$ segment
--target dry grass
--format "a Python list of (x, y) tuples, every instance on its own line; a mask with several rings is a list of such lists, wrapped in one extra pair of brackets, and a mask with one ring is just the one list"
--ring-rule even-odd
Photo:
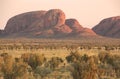
[[(17, 57), (18, 59), (22, 54), (27, 53), (31, 53), (44, 54), (44, 56), (48, 59), (46, 60), (50, 60), (53, 57), (58, 57), (63, 59), (63, 61), (67, 60), (65, 58), (69, 55), (71, 51), (75, 52), (76, 51), (82, 56), (86, 54), (86, 55), (91, 56), (98, 56), (99, 53), (106, 53), (106, 52), (111, 54), (114, 55), (119, 55), (120, 57), (120, 49), (116, 49), (120, 47), (120, 44), (118, 39), (115, 40), (111, 39), (113, 40), (106, 39), (106, 40), (101, 42), (101, 40), (93, 40), (95, 41), (89, 40), (90, 41), (86, 40), (82, 39), (82, 40), (53, 40), (55, 39), (47, 40), (41, 40), (35, 39), (27, 40), (29, 39), (21, 40), (12, 40), (14, 39), (8, 40), (8, 39), (6, 40), (2, 39), (4, 40), (0, 40), (0, 45), (1, 51), (0, 49), (0, 54), (3, 53), (7, 53), (11, 55), (15, 58)], [(63, 72), (63, 73), (56, 70), (57, 71), (55, 71), (50, 74), (45, 78), (43, 79), (48, 79), (52, 78), (51, 79), (55, 78), (55, 73), (60, 76), (70, 76), (70, 72), (69, 71), (67, 72)], [(114, 46), (115, 49), (110, 49), (108, 50), (104, 49), (104, 45), (105, 46), (112, 48), (111, 47), (113, 48)], [(65, 64), (61, 64), (61, 67), (60, 65), (59, 70), (63, 70), (62, 66)], [(64, 63), (66, 63), (66, 67), (70, 66), (70, 64), (66, 62)], [(8, 49), (11, 45), (13, 48), (14, 49)], [(28, 47), (27, 49), (23, 48), (25, 47), (23, 46)], [(59, 78), (56, 79), (62, 79), (63, 77)], [(110, 43), (113, 41), (115, 41), (114, 43)], [(20, 47), (20, 49), (19, 49), (15, 47)], [(64, 78), (64, 79), (68, 79), (71, 79), (69, 78)], [(33, 49), (29, 48), (32, 47), (33, 47)], [(101, 47), (101, 49), (97, 48), (100, 47)], [(82, 50), (81, 48), (82, 46)], [(52, 77), (50, 76), (54, 76)], [(56, 76), (57, 77), (59, 76)]]

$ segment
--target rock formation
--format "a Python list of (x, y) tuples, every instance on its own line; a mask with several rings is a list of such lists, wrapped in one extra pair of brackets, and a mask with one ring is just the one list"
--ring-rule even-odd
[(96, 33), (100, 35), (109, 37), (120, 38), (120, 16), (115, 16), (117, 17), (113, 17), (102, 20), (99, 24), (92, 28), (92, 30)]
[(9, 19), (6, 26), (4, 30), (4, 34), (7, 38), (7, 36), (22, 37), (27, 37), (25, 36), (30, 37), (63, 37), (72, 36), (70, 37), (78, 36), (78, 37), (82, 35), (83, 36), (89, 35), (90, 36), (95, 36), (96, 34), (90, 29), (89, 29), (82, 27), (76, 19), (67, 19), (66, 21), (65, 15), (63, 11), (59, 9), (52, 9), (48, 11), (36, 11), (24, 13), (17, 15)]
[(44, 14), (47, 12), (43, 11), (36, 11), (34, 12), (29, 12), (21, 14), (20, 14), (9, 19), (9, 21), (8, 21), (6, 26), (5, 29), (4, 29), (7, 34), (15, 33), (18, 32), (23, 31), (28, 28), (30, 27), (28, 26), (30, 26), (35, 22), (42, 19)]
[(83, 30), (83, 28), (76, 19), (67, 19), (65, 22), (65, 24), (69, 26), (72, 30), (72, 32), (81, 32), (79, 31)]

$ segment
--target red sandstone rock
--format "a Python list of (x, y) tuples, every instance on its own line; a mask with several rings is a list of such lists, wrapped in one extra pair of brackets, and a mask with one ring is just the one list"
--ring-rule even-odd
[(96, 33), (92, 30), (88, 28), (83, 28), (83, 30), (82, 30), (78, 33), (82, 36), (96, 36)]
[(13, 37), (17, 36), (17, 37), (21, 36), (30, 37), (34, 36), (33, 37), (62, 37), (70, 36), (73, 37), (78, 35), (78, 38), (81, 34), (82, 36), (91, 35), (96, 35), (92, 30), (83, 28), (76, 19), (69, 19), (65, 20), (65, 15), (63, 11), (59, 9), (52, 9), (48, 11), (39, 11), (29, 12), (21, 14), (20, 14), (9, 19), (9, 21), (8, 21), (6, 26), (4, 30), (4, 35)]
[(69, 26), (73, 31), (74, 32), (76, 33), (77, 32), (81, 31), (83, 28), (76, 19), (67, 19), (65, 22), (65, 24)]
[[(33, 12), (29, 12), (21, 14), (20, 14), (9, 19), (9, 21), (8, 21), (6, 26), (4, 30), (5, 30), (6, 33), (9, 34), (18, 32), (23, 31), (29, 27), (32, 23), (37, 22), (35, 21), (42, 19), (40, 18), (44, 16), (43, 15), (47, 12), (43, 11), (37, 11)], [(35, 27), (34, 26), (34, 28), (35, 28)]]
[(120, 16), (115, 16), (117, 17), (113, 17), (102, 20), (99, 24), (92, 28), (93, 31), (100, 35), (109, 37), (120, 38)]
[(44, 20), (44, 27), (49, 28), (56, 26), (60, 26), (64, 24), (65, 22), (65, 15), (63, 11), (59, 9), (51, 9), (53, 10), (49, 10), (45, 15)]
[(62, 34), (68, 34), (72, 32), (72, 30), (69, 26), (65, 25), (63, 25), (59, 26), (54, 27), (54, 29), (53, 29), (56, 34), (59, 34), (57, 33)]

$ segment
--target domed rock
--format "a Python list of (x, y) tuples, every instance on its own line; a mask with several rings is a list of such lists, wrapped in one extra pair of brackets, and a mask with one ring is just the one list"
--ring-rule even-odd
[(57, 9), (52, 9), (48, 11), (44, 14), (44, 16), (43, 17), (36, 21), (31, 24), (27, 30), (31, 31), (29, 32), (34, 31), (40, 31), (53, 28), (56, 26), (60, 26), (64, 24), (65, 22), (65, 15), (61, 10)]
[(65, 24), (69, 26), (73, 31), (74, 32), (78, 32), (82, 30), (83, 28), (76, 19), (67, 19), (65, 22)]
[(94, 34), (93, 31), (91, 32), (83, 28), (76, 19), (69, 19), (65, 20), (65, 15), (63, 11), (59, 9), (50, 9), (52, 10), (44, 11), (37, 11), (29, 12), (21, 14), (20, 14), (9, 19), (6, 26), (4, 30), (3, 35), (10, 37), (65, 37), (69, 36), (73, 37), (78, 35), (78, 38), (80, 34), (85, 35), (86, 35), (86, 33), (90, 35), (90, 34), (92, 35)]
[(107, 18), (101, 21), (99, 24), (92, 28), (93, 31), (100, 35), (109, 37), (120, 38), (120, 16), (115, 16), (117, 17), (113, 17)]
[[(8, 34), (14, 33), (26, 30), (31, 24), (38, 20), (42, 20), (41, 19), (44, 15), (46, 12), (47, 11), (37, 11), (33, 12), (29, 12), (21, 14), (20, 14), (9, 19), (9, 22), (8, 20), (7, 24), (5, 28), (5, 32)], [(34, 26), (34, 28), (35, 28), (35, 27)]]

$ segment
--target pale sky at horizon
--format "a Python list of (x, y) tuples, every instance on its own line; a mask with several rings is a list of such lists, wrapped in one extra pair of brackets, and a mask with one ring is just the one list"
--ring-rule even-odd
[(25, 12), (41, 10), (58, 9), (64, 10), (63, 11), (66, 15), (66, 19), (71, 18), (76, 18), (83, 27), (86, 27), (91, 28), (100, 22), (102, 19), (114, 16), (120, 16), (120, 0), (88, 0), (90, 1), (86, 0), (0, 0), (0, 29), (3, 29), (5, 26), (9, 18), (13, 17), (14, 16)]

